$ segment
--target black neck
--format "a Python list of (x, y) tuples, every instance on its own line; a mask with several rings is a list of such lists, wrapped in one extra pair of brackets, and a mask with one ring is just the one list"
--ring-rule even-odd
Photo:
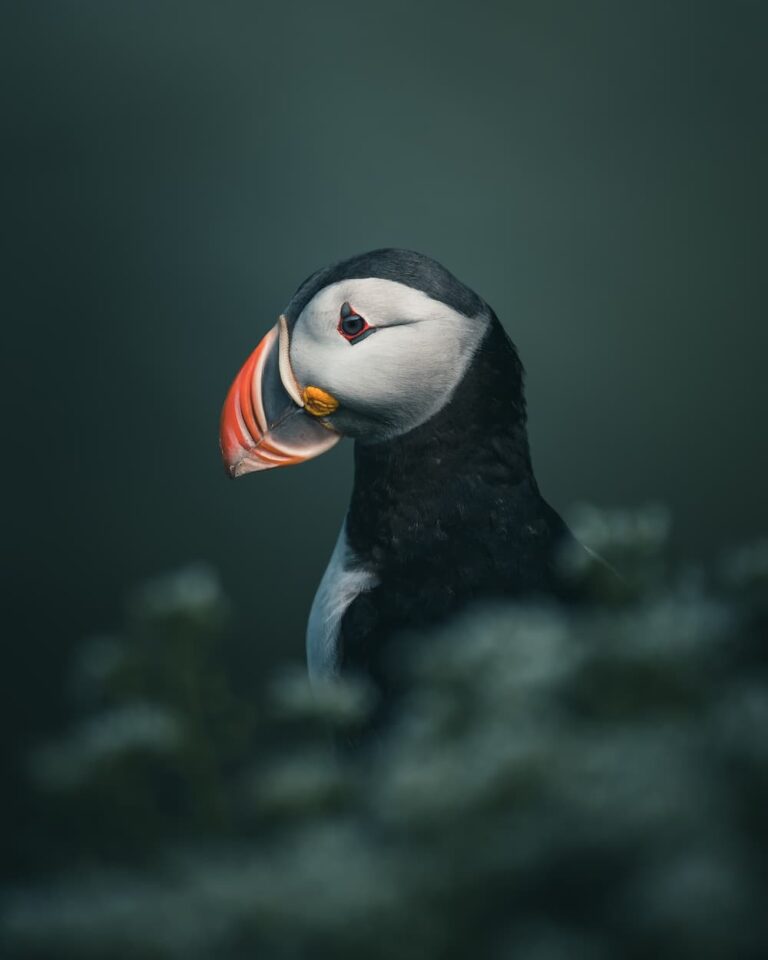
[(436, 548), (455, 526), (470, 527), (473, 513), (494, 509), (489, 503), (505, 504), (502, 514), (524, 518), (528, 504), (539, 498), (532, 470), (527, 437), (522, 365), (515, 349), (495, 315), (474, 358), (448, 404), (425, 424), (383, 443), (355, 443), (355, 481), (346, 524), (350, 546), (363, 558), (378, 564), (387, 559), (384, 554)]

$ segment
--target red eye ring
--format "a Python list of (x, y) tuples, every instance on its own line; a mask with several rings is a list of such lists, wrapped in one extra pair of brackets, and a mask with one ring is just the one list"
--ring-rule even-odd
[(341, 307), (339, 321), (337, 327), (337, 331), (350, 343), (356, 342), (375, 329), (346, 301)]

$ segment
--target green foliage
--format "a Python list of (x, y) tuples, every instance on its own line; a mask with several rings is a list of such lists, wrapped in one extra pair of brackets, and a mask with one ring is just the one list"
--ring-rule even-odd
[(20, 957), (125, 958), (522, 958), (764, 957), (768, 948), (765, 871), (768, 855), (768, 660), (768, 546), (758, 545), (728, 557), (715, 577), (672, 575), (665, 560), (666, 519), (658, 511), (637, 515), (582, 512), (575, 525), (625, 577), (618, 584), (596, 557), (565, 556), (564, 565), (596, 602), (573, 612), (544, 606), (477, 609), (434, 637), (404, 637), (398, 652), (411, 681), (391, 725), (365, 750), (338, 749), (331, 734), (356, 730), (375, 704), (371, 690), (353, 681), (310, 688), (302, 668), (277, 676), (260, 699), (240, 695), (223, 656), (228, 608), (213, 574), (199, 567), (150, 585), (135, 597), (123, 632), (84, 645), (73, 668), (73, 694), (81, 718), (66, 735), (40, 748), (30, 760), (56, 875), (4, 893), (2, 929), (8, 954)]

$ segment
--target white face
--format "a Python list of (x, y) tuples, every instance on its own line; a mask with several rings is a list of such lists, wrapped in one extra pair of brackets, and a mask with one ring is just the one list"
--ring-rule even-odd
[[(304, 307), (291, 332), (290, 361), (297, 381), (304, 386), (314, 385), (332, 394), (339, 402), (339, 408), (328, 421), (346, 435), (380, 440), (413, 429), (439, 411), (447, 402), (461, 380), (490, 323), (486, 317), (470, 318), (408, 286), (382, 278), (347, 279), (324, 288)], [(355, 342), (349, 342), (338, 330), (341, 308), (346, 301), (376, 331)]]

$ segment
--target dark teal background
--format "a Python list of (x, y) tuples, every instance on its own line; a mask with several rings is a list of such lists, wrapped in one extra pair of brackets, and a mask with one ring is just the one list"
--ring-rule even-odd
[(351, 449), (345, 445), (311, 464), (229, 483), (218, 460), (217, 418), (229, 381), (305, 275), (328, 262), (381, 244), (412, 247), (438, 258), (493, 305), (517, 344), (527, 368), (532, 449), (541, 487), (558, 509), (583, 499), (602, 505), (669, 504), (678, 553), (700, 558), (766, 531), (768, 470), (766, 427), (766, 4), (759, 2), (446, 2), (123, 3), (4, 3), (2, 18), (3, 301), (5, 414), (4, 581), (15, 611), (4, 649), (8, 741), (18, 746), (56, 718), (62, 666), (72, 642), (113, 622), (126, 586), (198, 557), (213, 563), (237, 606), (255, 677), (277, 657), (301, 658), (306, 614), (343, 515), (351, 484)]

